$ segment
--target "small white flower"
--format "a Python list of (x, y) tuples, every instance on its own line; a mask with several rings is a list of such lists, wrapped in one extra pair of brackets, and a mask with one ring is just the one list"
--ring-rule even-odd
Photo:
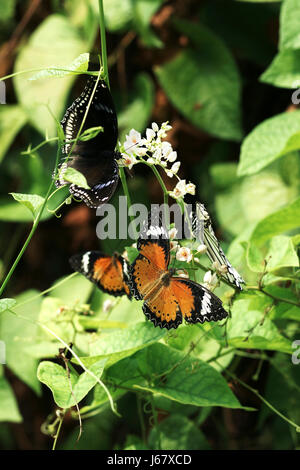
[(212, 269), (213, 269), (219, 273), (222, 274), (226, 274), (228, 272), (228, 268), (227, 266), (223, 264), (221, 265), (218, 261), (214, 261), (212, 264)]
[(113, 307), (114, 306), (114, 302), (112, 300), (108, 299), (106, 299), (103, 304), (102, 309), (104, 313), (106, 313), (110, 311)]
[(122, 257), (128, 261), (129, 261), (128, 256), (127, 250), (124, 250), (122, 254)]
[(175, 162), (177, 158), (177, 153), (176, 151), (172, 151), (168, 154), (167, 159), (170, 163), (171, 163)]
[(186, 180), (180, 180), (177, 184), (172, 192), (170, 192), (170, 195), (175, 199), (183, 197), (186, 193)]
[(178, 161), (176, 162), (172, 165), (171, 170), (174, 173), (172, 174), (177, 174), (178, 171), (180, 167), (181, 163), (181, 162)]
[(206, 253), (207, 251), (207, 246), (203, 244), (201, 244), (197, 247), (197, 251), (200, 255)]
[(160, 161), (162, 157), (162, 155), (161, 148), (160, 150), (159, 148), (155, 150), (153, 154), (154, 161), (155, 159), (157, 162), (161, 162)]
[(187, 247), (180, 247), (176, 254), (176, 259), (179, 261), (184, 261), (189, 263), (192, 259), (192, 255), (191, 250)]
[(204, 282), (206, 283), (210, 283), (212, 279), (212, 273), (211, 271), (207, 271), (204, 276), (203, 279)]
[(152, 128), (154, 132), (158, 132), (159, 131), (159, 127), (157, 123), (155, 122), (153, 122), (151, 128), (152, 126)]
[(122, 155), (122, 159), (121, 159), (117, 161), (120, 166), (124, 166), (129, 168), (130, 170), (134, 164), (138, 163), (136, 159), (133, 155), (128, 155), (124, 153)]
[(195, 195), (195, 191), (196, 187), (193, 183), (188, 183), (186, 186), (186, 193), (193, 195)]
[(208, 290), (212, 290), (216, 287), (218, 283), (218, 279), (216, 273), (211, 274), (213, 273), (211, 271), (207, 271), (209, 272), (206, 272), (203, 279), (204, 283), (203, 284)]
[(147, 160), (148, 163), (150, 164), (154, 164), (157, 162), (151, 157), (150, 156)]
[(139, 147), (137, 148), (136, 148), (135, 152), (137, 156), (141, 157), (145, 156), (147, 152), (147, 148), (145, 147)]
[(137, 248), (137, 243), (136, 242), (132, 244), (133, 249), (134, 248)]
[(147, 128), (146, 133), (146, 138), (148, 142), (151, 142), (155, 136), (155, 133), (153, 129)]
[(168, 233), (169, 233), (169, 236), (172, 241), (175, 237), (176, 238), (178, 231), (175, 227), (174, 227), (170, 229)]
[(165, 170), (168, 177), (173, 178), (174, 177), (174, 173), (170, 170), (167, 169)]
[(126, 136), (126, 139), (124, 143), (124, 147), (125, 151), (131, 153), (136, 151), (135, 146), (141, 142), (141, 134), (137, 131), (135, 129), (131, 129), (129, 133), (130, 134)]
[(187, 278), (188, 279), (189, 277), (187, 273), (185, 272), (187, 271), (181, 270), (177, 270), (176, 275), (183, 278)]

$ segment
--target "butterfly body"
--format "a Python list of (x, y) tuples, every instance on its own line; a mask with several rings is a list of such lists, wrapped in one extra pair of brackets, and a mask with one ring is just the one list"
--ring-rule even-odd
[[(202, 323), (206, 321), (216, 321), (227, 317), (227, 312), (223, 309), (221, 300), (207, 289), (193, 281), (176, 276), (174, 269), (168, 269), (170, 258), (170, 249), (169, 240), (164, 238), (159, 237), (155, 239), (148, 238), (144, 239), (140, 236), (137, 246), (139, 250), (139, 255), (130, 267), (130, 286), (133, 296), (138, 300), (144, 300), (143, 311), (147, 318), (154, 323), (154, 325), (163, 328), (176, 328), (182, 323), (183, 319), (189, 323)], [(144, 233), (152, 233), (149, 230)]]
[(127, 277), (128, 269), (128, 263), (124, 258), (116, 253), (111, 256), (105, 254), (99, 251), (89, 251), (84, 253), (73, 255), (70, 259), (70, 263), (73, 269), (81, 273), (92, 282), (96, 284), (99, 289), (106, 293), (116, 296), (126, 295), (131, 298)]
[[(73, 168), (84, 175), (90, 189), (83, 188), (75, 184), (70, 184), (69, 189), (71, 194), (81, 199), (91, 208), (96, 208), (110, 199), (116, 188), (119, 179), (118, 166), (116, 161), (121, 155), (114, 150), (117, 142), (118, 130), (117, 118), (112, 98), (107, 86), (103, 80), (99, 80), (96, 87), (96, 79), (92, 76), (88, 81), (82, 93), (67, 110), (61, 122), (65, 137), (65, 143), (62, 149), (62, 162), (58, 170), (57, 187), (69, 184), (63, 177), (68, 168)], [(97, 133), (90, 139), (74, 141), (80, 133), (99, 126), (104, 130)]]

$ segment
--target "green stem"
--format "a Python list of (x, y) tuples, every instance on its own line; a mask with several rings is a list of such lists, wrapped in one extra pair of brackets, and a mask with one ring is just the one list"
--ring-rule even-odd
[(159, 182), (162, 189), (163, 190), (164, 204), (168, 205), (168, 202), (169, 194), (164, 182), (159, 172), (155, 166), (146, 162), (145, 162), (152, 170), (156, 177)]
[(34, 148), (30, 148), (30, 150), (25, 151), (21, 152), (21, 155), (30, 155), (34, 153), (42, 147), (49, 143), (49, 142), (53, 142), (58, 140), (58, 137), (54, 137), (52, 138), (46, 139), (39, 144), (35, 147)]
[[(300, 432), (300, 426), (295, 423), (285, 416), (278, 410), (269, 402), (255, 389), (250, 386), (228, 370), (225, 370), (225, 373), (235, 380), (243, 386), (254, 394), (268, 407), (276, 414), (296, 429), (297, 432)], [(216, 360), (215, 362), (221, 367), (221, 366)]]
[(253, 286), (246, 286), (246, 289), (251, 290), (256, 290), (262, 292), (262, 293), (276, 301), (283, 302), (300, 307), (300, 303), (289, 299), (285, 299), (277, 297), (267, 292), (263, 289), (259, 287)]
[(7, 285), (17, 266), (24, 253), (34, 234), (37, 228), (46, 205), (52, 189), (56, 176), (58, 163), (61, 149), (61, 145), (58, 145), (57, 156), (56, 154), (55, 171), (55, 175), (54, 180), (52, 180), (50, 184), (43, 203), (39, 212), (35, 219), (30, 232), (14, 263), (13, 264), (1, 286), (0, 291), (0, 296), (2, 295)]
[(161, 450), (161, 440), (160, 431), (158, 426), (157, 413), (155, 407), (153, 395), (151, 394), (149, 399), (151, 406), (152, 414), (156, 430), (157, 434), (158, 444), (158, 450)]
[(75, 272), (74, 272), (49, 288), (30, 298), (20, 303), (16, 303), (15, 307), (19, 307), (30, 302), (50, 292), (58, 287), (68, 281), (72, 278), (74, 277), (79, 273)]
[[(129, 210), (132, 204), (130, 194), (128, 188), (125, 172), (123, 167), (119, 167), (119, 173), (122, 186), (124, 194), (126, 197), (128, 210)], [(137, 238), (137, 233), (135, 221), (133, 215), (129, 215), (131, 221), (133, 225), (133, 227), (135, 234), (135, 238)]]
[(100, 28), (101, 48), (101, 53), (103, 68), (104, 73), (106, 82), (110, 89), (108, 70), (107, 54), (106, 43), (105, 21), (103, 4), (103, 0), (98, 0), (99, 10), (99, 24)]
[(136, 393), (137, 403), (138, 414), (140, 423), (142, 438), (144, 444), (146, 445), (146, 431), (143, 414), (142, 405), (142, 399), (139, 393)]
[(63, 420), (64, 420), (64, 412), (61, 417), (59, 419), (59, 423), (55, 436), (54, 442), (52, 448), (52, 450), (55, 450), (56, 448), (57, 441), (59, 436)]

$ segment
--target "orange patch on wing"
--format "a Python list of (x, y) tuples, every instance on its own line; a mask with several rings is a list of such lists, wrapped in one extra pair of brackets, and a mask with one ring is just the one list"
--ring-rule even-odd
[[(117, 259), (116, 263), (116, 267), (112, 262), (112, 258), (99, 258), (94, 264), (94, 273), (93, 277), (98, 281), (99, 285), (108, 291), (115, 292), (124, 289), (123, 275), (121, 263)], [(129, 288), (126, 286), (128, 290), (129, 294)]]
[(191, 317), (191, 313), (195, 308), (195, 302), (194, 295), (192, 291), (191, 287), (186, 284), (184, 284), (174, 278), (171, 278), (171, 289), (173, 294), (178, 302), (183, 316), (189, 318)]
[(157, 243), (153, 242), (146, 242), (142, 246), (140, 250), (140, 254), (147, 258), (150, 262), (154, 264), (158, 269), (163, 270), (167, 270), (169, 261), (169, 256), (168, 256), (166, 261), (165, 251), (163, 247)]
[(160, 270), (153, 264), (148, 261), (148, 259), (142, 258), (138, 258), (135, 263), (133, 273), (134, 280), (136, 284), (138, 290), (143, 297), (150, 292), (160, 278)]
[(172, 322), (176, 320), (176, 315), (178, 311), (178, 302), (170, 286), (168, 287), (161, 286), (160, 290), (154, 298), (150, 299), (146, 302), (148, 307), (155, 316), (162, 321)]
[(111, 257), (101, 257), (96, 260), (93, 267), (93, 277), (94, 279), (99, 281), (105, 272), (109, 267), (111, 263)]

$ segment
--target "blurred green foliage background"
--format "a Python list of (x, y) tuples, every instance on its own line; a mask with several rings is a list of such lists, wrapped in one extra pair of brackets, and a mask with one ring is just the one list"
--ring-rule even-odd
[[(144, 321), (140, 303), (121, 299), (108, 316), (103, 311), (103, 302), (108, 298), (79, 275), (60, 285), (43, 297), (37, 295), (70, 273), (68, 257), (78, 251), (98, 249), (111, 253), (122, 248), (120, 241), (100, 243), (96, 236), (97, 215), (83, 204), (74, 203), (61, 209), (59, 219), (47, 211), (4, 294), (16, 298), (17, 304), (0, 304), (0, 339), (6, 343), (6, 363), (0, 370), (0, 449), (46, 449), (51, 447), (56, 428), (55, 411), (59, 408), (67, 410), (57, 446), (63, 449), (299, 449), (299, 433), (266, 405), (266, 400), (293, 422), (300, 424), (299, 394), (300, 388), (300, 367), (291, 362), (292, 342), (300, 337), (299, 277), (300, 163), (300, 115), (297, 90), (300, 83), (300, 3), (296, 0), (271, 1), (249, 0), (104, 0), (111, 88), (118, 112), (120, 141), (132, 127), (141, 132), (153, 121), (160, 123), (168, 120), (173, 127), (170, 140), (181, 162), (180, 176), (197, 184), (197, 196), (208, 208), (224, 250), (232, 263), (242, 274), (248, 286), (257, 286), (235, 296), (231, 306), (232, 317), (225, 328), (210, 325), (182, 326), (175, 332), (167, 333)], [(6, 105), (0, 105), (0, 230), (0, 275), (3, 280), (29, 232), (32, 215), (26, 206), (13, 199), (8, 193), (12, 192), (45, 196), (54, 166), (56, 151), (55, 142), (26, 155), (20, 153), (57, 134), (54, 116), (60, 120), (66, 108), (82, 90), (85, 76), (44, 77), (36, 71), (51, 66), (67, 67), (81, 53), (99, 54), (99, 31), (98, 2), (93, 0), (2, 0), (0, 4), (0, 76), (16, 74), (6, 81)], [(103, 388), (73, 362), (68, 379), (64, 364), (57, 356), (61, 344), (36, 323), (41, 322), (74, 347), (84, 364), (107, 385), (122, 417), (113, 414)], [(163, 201), (157, 180), (142, 167), (136, 169), (128, 182), (133, 201), (148, 203)], [(78, 419), (70, 380), (81, 409), (84, 433), (77, 443)], [(228, 304), (232, 291), (227, 286), (218, 288), (217, 293)], [(61, 194), (52, 198), (49, 207), (54, 208), (64, 199)], [(262, 281), (265, 293), (258, 290), (265, 258), (268, 262)], [(242, 383), (258, 391), (264, 400), (247, 388)], [(171, 191), (173, 182), (166, 177), (165, 183)], [(23, 318), (13, 316), (8, 307)], [(120, 187), (113, 200), (123, 192)]]

